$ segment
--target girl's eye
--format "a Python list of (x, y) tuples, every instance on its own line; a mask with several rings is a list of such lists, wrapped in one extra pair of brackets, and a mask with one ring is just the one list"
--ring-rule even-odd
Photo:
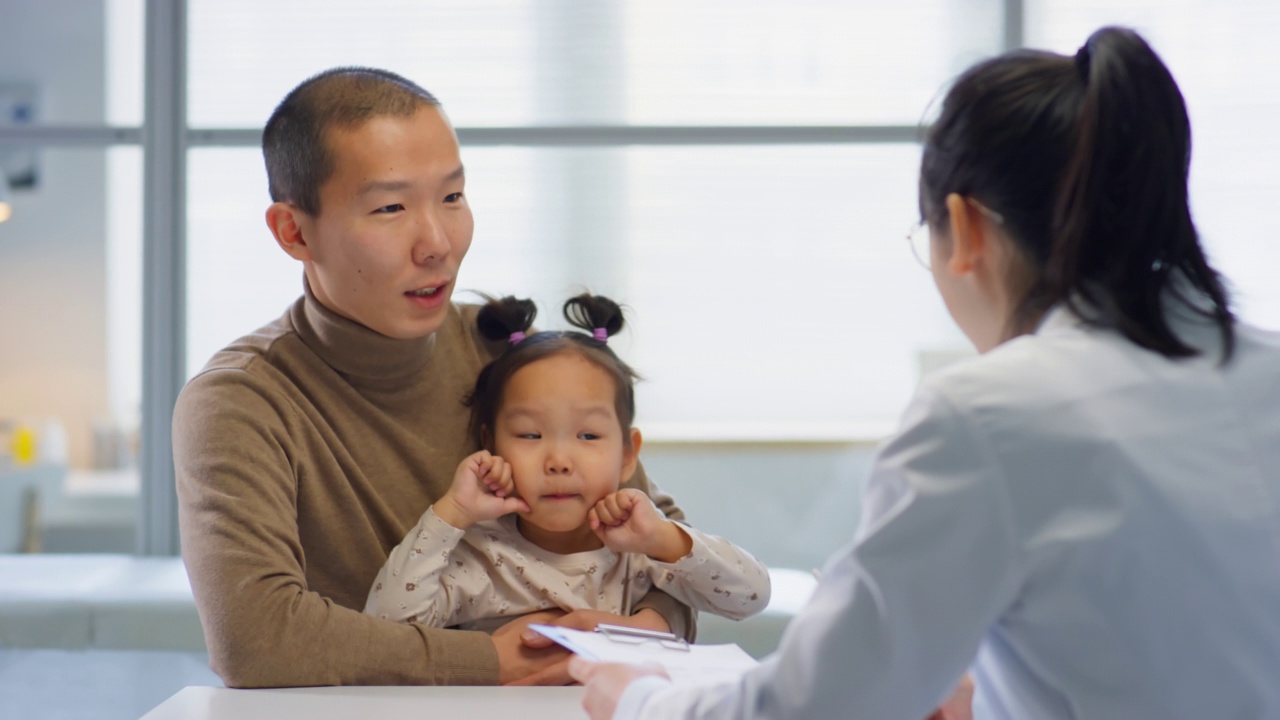
[(405, 209), (402, 204), (397, 203), (383, 206), (374, 211), (375, 214), (389, 214), (399, 212)]
[(579, 434), (579, 438), (585, 440), (596, 440), (600, 439), (600, 436), (594, 433), (585, 432)]
[(521, 433), (516, 436), (522, 439), (528, 439), (535, 440), (541, 437), (539, 433)]
[(458, 192), (449, 194), (445, 198), (445, 203), (455, 203), (460, 201), (463, 196), (463, 192)]

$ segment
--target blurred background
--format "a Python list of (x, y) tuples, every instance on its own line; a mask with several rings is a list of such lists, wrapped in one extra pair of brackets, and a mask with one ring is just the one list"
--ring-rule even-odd
[[(0, 714), (135, 718), (185, 684), (217, 683), (205, 667), (193, 611), (182, 598), (169, 441), (169, 411), (180, 387), (219, 347), (279, 316), (301, 292), (301, 268), (277, 248), (262, 219), (269, 201), (258, 143), (262, 125), (278, 100), (304, 77), (337, 65), (370, 65), (404, 74), (438, 95), (460, 136), (477, 233), (459, 287), (535, 297), (549, 319), (562, 299), (587, 287), (628, 304), (631, 323), (618, 351), (644, 375), (637, 401), (648, 470), (702, 528), (730, 537), (773, 566), (808, 571), (854, 534), (860, 485), (878, 440), (890, 431), (922, 373), (970, 353), (903, 238), (917, 218), (918, 129), (950, 79), (974, 61), (1023, 44), (1071, 54), (1098, 25), (1123, 24), (1139, 29), (1171, 68), (1189, 104), (1193, 130), (1191, 205), (1212, 259), (1234, 287), (1242, 318), (1280, 328), (1280, 246), (1257, 225), (1280, 190), (1280, 82), (1280, 5), (1271, 0), (801, 0), (758, 2), (738, 0), (0, 0), (0, 554), (47, 557), (48, 563), (0, 573)], [(100, 593), (128, 583), (117, 610), (138, 614), (115, 642), (89, 620), (84, 638), (31, 629), (30, 616), (84, 591), (83, 578), (119, 560)], [(764, 652), (776, 638), (772, 627), (759, 637), (723, 633)], [(142, 567), (160, 588), (122, 579)]]

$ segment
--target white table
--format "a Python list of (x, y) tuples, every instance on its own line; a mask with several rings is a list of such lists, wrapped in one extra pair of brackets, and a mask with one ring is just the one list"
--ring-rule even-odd
[(483, 720), (490, 718), (529, 720), (556, 720), (586, 718), (581, 706), (582, 687), (330, 687), (245, 690), (191, 686), (183, 689), (144, 716), (143, 720), (274, 720), (280, 718), (306, 717), (310, 720), (333, 720), (352, 718), (359, 720), (420, 720), (434, 718), (457, 720)]

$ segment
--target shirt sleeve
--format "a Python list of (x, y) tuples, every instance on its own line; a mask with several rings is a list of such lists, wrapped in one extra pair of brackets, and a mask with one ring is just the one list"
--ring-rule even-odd
[(692, 549), (688, 555), (674, 563), (663, 563), (650, 558), (643, 558), (654, 585), (697, 610), (710, 612), (737, 620), (759, 613), (767, 606), (770, 596), (770, 581), (767, 568), (748, 552), (720, 537), (703, 533), (681, 523), (681, 528), (692, 538)]
[(940, 395), (925, 388), (907, 412), (900, 432), (884, 446), (874, 462), (864, 495), (864, 520), (852, 544), (829, 560), (809, 606), (790, 624), (778, 651), (736, 681), (700, 687), (678, 687), (649, 682), (637, 689), (616, 717), (671, 718), (731, 717), (752, 718), (924, 718), (945, 698), (973, 660), (984, 633), (1013, 601), (1021, 584), (1019, 543), (1005, 481), (990, 446), (971, 420)]
[[(692, 642), (696, 636), (696, 613), (691, 607), (659, 589), (654, 588), (635, 603), (632, 610), (633, 614), (645, 609), (653, 609), (665, 619), (671, 632)], [(683, 521), (685, 516), (672, 497), (660, 489), (654, 482), (649, 479), (642, 465), (638, 464), (635, 474), (622, 486), (637, 488), (645, 492), (668, 519), (675, 521)]]
[(183, 392), (174, 411), (173, 434), (182, 550), (213, 667), (229, 687), (266, 687), (362, 684), (496, 684), (498, 675), (496, 649), (484, 633), (437, 629), (387, 622), (340, 605), (308, 588), (297, 521), (297, 492), (292, 461), (300, 449), (293, 447), (287, 425), (294, 412), (285, 400), (253, 385), (237, 370), (218, 370), (196, 377)]
[(446, 627), (453, 624), (451, 610), (456, 599), (453, 586), (445, 580), (444, 573), (449, 568), (455, 551), (466, 532), (450, 525), (438, 516), (432, 506), (425, 511), (418, 523), (390, 553), (370, 589), (364, 612), (373, 616), (397, 622), (418, 622), (431, 627)]

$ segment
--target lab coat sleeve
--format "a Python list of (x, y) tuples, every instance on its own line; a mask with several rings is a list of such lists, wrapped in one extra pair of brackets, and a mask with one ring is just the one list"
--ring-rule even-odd
[(852, 544), (829, 559), (813, 599), (789, 627), (777, 652), (735, 682), (687, 688), (647, 682), (618, 707), (632, 718), (851, 718), (919, 720), (929, 714), (951, 691), (974, 658), (984, 632), (1011, 603), (1021, 584), (1017, 535), (1005, 480), (993, 451), (975, 422), (938, 392), (923, 387), (904, 417), (901, 430), (879, 452), (865, 487), (863, 522)]

